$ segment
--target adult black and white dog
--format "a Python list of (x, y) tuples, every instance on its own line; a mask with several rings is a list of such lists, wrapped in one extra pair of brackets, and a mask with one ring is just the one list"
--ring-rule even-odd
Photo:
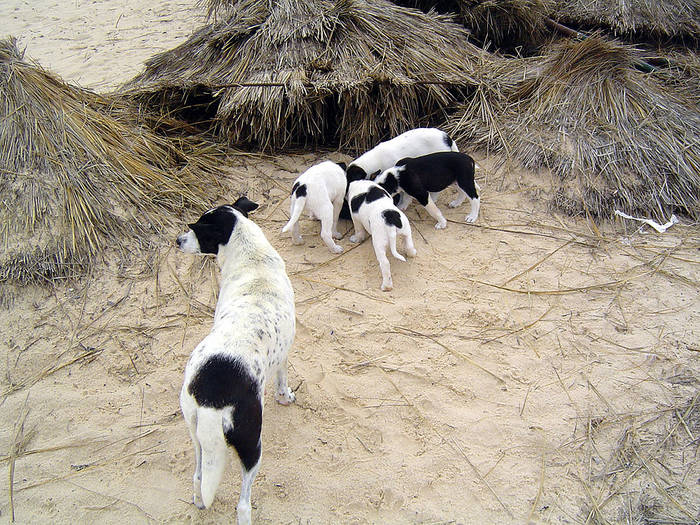
[(444, 229), (448, 223), (436, 205), (438, 194), (453, 183), (457, 186), (458, 196), (448, 204), (453, 208), (462, 204), (466, 198), (470, 197), (471, 207), (470, 212), (465, 219), (469, 224), (475, 222), (478, 217), (480, 206), (480, 198), (476, 190), (480, 189), (474, 178), (475, 174), (475, 162), (469, 155), (457, 152), (438, 152), (414, 158), (400, 159), (395, 166), (384, 171), (374, 180), (389, 193), (400, 195), (399, 208), (404, 211), (414, 197), (437, 222), (435, 229)]
[(383, 188), (371, 181), (363, 180), (350, 182), (348, 189), (347, 197), (350, 207), (352, 220), (354, 227), (354, 233), (349, 240), (354, 243), (363, 241), (370, 234), (382, 277), (381, 290), (390, 291), (393, 287), (389, 261), (386, 254), (387, 247), (394, 257), (405, 262), (405, 258), (399, 254), (396, 247), (397, 233), (403, 236), (407, 254), (411, 257), (416, 256), (416, 250), (413, 244), (410, 225), (405, 215), (395, 206), (391, 197)]
[(177, 237), (177, 246), (186, 253), (215, 254), (221, 273), (221, 283), (211, 331), (196, 347), (186, 366), (184, 382), (180, 396), (181, 410), (189, 428), (195, 451), (194, 504), (199, 508), (208, 508), (212, 503), (227, 461), (228, 445), (235, 449), (241, 462), (242, 478), (240, 497), (237, 508), (238, 524), (249, 524), (251, 519), (251, 488), (260, 464), (263, 403), (266, 379), (272, 374), (276, 374), (276, 397), (281, 404), (294, 402), (294, 396), (287, 383), (287, 355), (295, 336), (295, 310), (293, 289), (286, 273), (284, 262), (267, 240), (261, 229), (246, 217), (258, 205), (243, 196), (232, 205), (218, 207), (204, 213), (188, 232)]
[(372, 179), (383, 171), (392, 167), (401, 159), (409, 157), (416, 157), (440, 151), (458, 151), (456, 143), (443, 131), (436, 128), (417, 128), (405, 132), (389, 140), (382, 142), (353, 161), (348, 165), (347, 172), (348, 180)]
[(339, 164), (329, 161), (325, 161), (311, 167), (298, 177), (293, 185), (290, 200), (290, 218), (287, 224), (282, 228), (282, 232), (292, 231), (293, 244), (303, 244), (298, 221), (304, 209), (313, 218), (318, 218), (321, 222), (321, 237), (332, 253), (341, 253), (344, 249), (335, 243), (334, 238), (338, 240), (341, 236), (337, 229), (339, 216), (344, 200), (347, 184), (345, 172), (345, 164)]

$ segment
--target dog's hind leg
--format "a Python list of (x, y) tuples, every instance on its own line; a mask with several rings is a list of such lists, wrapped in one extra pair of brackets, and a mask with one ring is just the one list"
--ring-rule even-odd
[(252, 485), (259, 469), (260, 461), (258, 461), (249, 471), (243, 466), (241, 467), (242, 477), (241, 488), (239, 500), (237, 507), (237, 521), (238, 525), (249, 525), (251, 522), (251, 497)]
[(404, 238), (404, 242), (407, 254), (410, 257), (416, 257), (417, 252), (413, 243), (412, 236), (411, 228), (407, 218), (405, 216), (401, 218), (405, 221), (399, 232)]
[(334, 223), (334, 207), (329, 203), (323, 206), (319, 211), (319, 218), (321, 222), (321, 238), (333, 254), (334, 253), (342, 253), (343, 249), (341, 246), (337, 245), (333, 239)]
[(295, 401), (295, 395), (288, 386), (287, 375), (287, 360), (285, 359), (280, 365), (277, 371), (276, 382), (276, 399), (280, 404), (287, 405)]
[(298, 245), (303, 244), (303, 240), (300, 231), (300, 227), (298, 221), (304, 209), (306, 201), (306, 197), (296, 198), (293, 194), (290, 198), (290, 218), (287, 224), (283, 227), (282, 232), (286, 232), (291, 229), (293, 244)]
[(262, 402), (263, 393), (259, 392), (257, 396), (241, 399), (236, 406), (232, 408), (230, 413), (223, 417), (223, 431), (227, 443), (235, 448), (241, 463), (242, 481), (239, 502), (237, 508), (238, 525), (248, 525), (251, 521), (251, 493), (252, 485), (258, 471), (261, 457), (261, 432), (263, 407)]
[(393, 288), (393, 283), (390, 270), (390, 264), (386, 254), (387, 242), (386, 234), (382, 235), (374, 235), (379, 232), (375, 232), (372, 236), (372, 241), (375, 252), (375, 254), (379, 264), (382, 277), (381, 291), (391, 291)]
[(342, 236), (338, 230), (338, 223), (341, 210), (343, 205), (344, 200), (342, 197), (333, 202), (333, 223), (332, 234), (334, 239), (340, 239)]
[(459, 174), (456, 183), (461, 194), (450, 206), (454, 203), (461, 204), (468, 196), (470, 199), (470, 213), (465, 217), (465, 221), (469, 223), (475, 222), (478, 218), (480, 206), (480, 199), (477, 190), (481, 191), (474, 178), (474, 161), (470, 158), (471, 162), (465, 171)]

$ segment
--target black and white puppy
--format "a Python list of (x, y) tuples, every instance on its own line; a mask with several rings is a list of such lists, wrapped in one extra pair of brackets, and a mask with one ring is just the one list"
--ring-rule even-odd
[(475, 162), (469, 155), (457, 152), (438, 152), (414, 158), (407, 158), (399, 160), (394, 167), (387, 169), (374, 180), (390, 193), (400, 195), (399, 208), (405, 210), (412, 198), (416, 199), (437, 222), (435, 229), (444, 229), (448, 223), (436, 205), (438, 194), (453, 183), (457, 185), (458, 197), (448, 204), (452, 208), (460, 206), (468, 196), (471, 202), (470, 212), (465, 219), (467, 223), (474, 223), (478, 217), (480, 206), (480, 199), (477, 191), (479, 187), (474, 178), (475, 170)]
[(382, 142), (350, 163), (347, 169), (348, 180), (372, 179), (385, 170), (391, 168), (401, 159), (409, 157), (416, 157), (440, 151), (458, 151), (456, 143), (443, 131), (436, 128), (417, 128), (405, 132), (389, 140)]
[(321, 237), (332, 253), (340, 253), (344, 250), (334, 242), (334, 238), (338, 240), (341, 236), (337, 229), (339, 215), (343, 205), (347, 184), (344, 164), (339, 164), (329, 161), (325, 161), (311, 167), (297, 178), (292, 188), (292, 193), (290, 197), (290, 218), (287, 224), (282, 228), (282, 232), (292, 231), (293, 244), (302, 244), (303, 240), (300, 234), (298, 220), (305, 209), (312, 218), (318, 218), (321, 222)]
[(350, 182), (346, 199), (349, 203), (355, 232), (349, 239), (354, 243), (363, 241), (370, 234), (382, 277), (381, 290), (390, 291), (393, 287), (389, 261), (386, 254), (387, 247), (394, 257), (405, 262), (405, 258), (398, 253), (396, 246), (397, 233), (403, 236), (407, 253), (411, 257), (416, 256), (416, 250), (413, 244), (410, 225), (405, 215), (395, 206), (391, 197), (383, 188), (371, 181), (363, 180)]
[(184, 382), (180, 396), (180, 405), (191, 435), (195, 451), (194, 504), (201, 509), (211, 506), (226, 465), (229, 445), (235, 449), (241, 462), (242, 478), (240, 497), (237, 507), (238, 524), (249, 524), (251, 520), (251, 488), (260, 465), (263, 404), (266, 379), (271, 375), (276, 375), (276, 399), (284, 405), (293, 402), (295, 398), (287, 383), (287, 355), (295, 336), (295, 316), (294, 293), (282, 259), (266, 239), (261, 229), (246, 217), (248, 213), (259, 206), (243, 196), (232, 205), (218, 207), (204, 213), (196, 223), (188, 225), (191, 229), (177, 238), (177, 244), (183, 252), (197, 254), (215, 254), (221, 273), (220, 290), (211, 331), (194, 350), (186, 366)]

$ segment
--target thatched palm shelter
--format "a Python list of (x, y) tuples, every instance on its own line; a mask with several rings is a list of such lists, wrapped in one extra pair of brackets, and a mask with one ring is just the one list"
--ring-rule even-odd
[(0, 194), (2, 201), (0, 212), (0, 281), (29, 282), (45, 282), (53, 278), (79, 275), (84, 265), (105, 246), (122, 246), (129, 252), (136, 247), (134, 239), (152, 235), (170, 222), (186, 206), (205, 207), (204, 192), (213, 183), (207, 172), (214, 163), (211, 157), (202, 157), (200, 162), (187, 165), (191, 158), (164, 138), (137, 126), (127, 118), (128, 109), (114, 107), (105, 99), (89, 91), (70, 86), (37, 65), (25, 61), (13, 38), (0, 42)]
[(654, 41), (672, 39), (698, 43), (700, 39), (700, 1), (696, 0), (548, 0), (549, 15), (557, 21), (585, 29), (603, 29), (615, 35), (636, 40), (642, 39)]
[(634, 67), (637, 57), (634, 48), (595, 36), (582, 41), (566, 41), (555, 46), (543, 58), (504, 61), (500, 69), (494, 69), (482, 83), (477, 96), (454, 116), (447, 127), (454, 137), (464, 143), (502, 153), (531, 169), (550, 168), (560, 181), (553, 203), (570, 212), (587, 212), (599, 216), (610, 216), (615, 209), (667, 219), (670, 211), (680, 210), (696, 219), (700, 218), (700, 113), (693, 101), (687, 101), (669, 86), (662, 85), (651, 75), (642, 73)]
[(417, 126), (442, 121), (444, 108), (456, 100), (462, 91), (473, 85), (474, 69), (480, 63), (489, 59), (488, 55), (468, 43), (465, 30), (444, 17), (426, 15), (418, 11), (399, 7), (385, 0), (278, 0), (269, 3), (264, 0), (241, 0), (234, 2), (215, 1), (227, 7), (218, 11), (218, 20), (198, 30), (183, 45), (148, 60), (144, 72), (130, 83), (127, 89), (151, 106), (177, 112), (183, 105), (192, 107), (188, 114), (178, 113), (192, 120), (212, 118), (219, 132), (233, 144), (246, 143), (264, 148), (280, 148), (292, 145), (335, 144), (357, 151), (373, 145), (379, 140)]
[(397, 4), (420, 9), (426, 13), (432, 10), (446, 14), (454, 14), (469, 29), (473, 40), (478, 41), (479, 45), (512, 53), (529, 54), (552, 38), (552, 30), (547, 28), (548, 10), (547, 0), (394, 0)]

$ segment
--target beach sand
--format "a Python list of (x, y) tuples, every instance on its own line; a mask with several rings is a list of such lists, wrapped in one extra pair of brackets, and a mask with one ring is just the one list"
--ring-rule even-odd
[[(289, 376), (298, 401), (288, 408), (275, 403), (269, 390), (265, 402), (262, 467), (253, 487), (253, 520), (257, 523), (572, 523), (632, 522), (661, 516), (697, 519), (700, 471), (697, 459), (700, 300), (697, 226), (680, 223), (662, 235), (628, 222), (597, 224), (552, 213), (546, 205), (549, 174), (524, 171), (474, 151), (483, 169), (476, 175), (482, 190), (482, 211), (476, 226), (463, 223), (469, 205), (449, 210), (447, 194), (438, 203), (450, 222), (446, 230), (436, 232), (433, 219), (413, 204), (408, 211), (419, 256), (405, 263), (391, 259), (394, 291), (381, 293), (378, 265), (369, 242), (356, 247), (343, 237), (344, 254), (332, 255), (319, 238), (319, 223), (303, 219), (304, 246), (295, 246), (280, 230), (288, 218), (288, 193), (295, 176), (322, 159), (349, 160), (343, 152), (312, 152), (276, 157), (232, 154), (221, 175), (226, 187), (212, 204), (231, 202), (242, 192), (262, 204), (253, 217), (285, 260), (296, 293), (297, 336), (289, 358)], [(10, 478), (17, 523), (222, 523), (234, 520), (240, 481), (238, 461), (233, 456), (212, 508), (201, 512), (191, 504), (193, 449), (177, 403), (188, 354), (210, 329), (219, 273), (211, 259), (182, 254), (173, 248), (176, 229), (144, 261), (153, 271), (123, 268), (108, 257), (83, 281), (47, 288), (24, 287), (2, 301), (0, 453), (6, 474), (0, 484), (0, 523), (11, 521)], [(26, 55), (70, 83), (107, 93), (136, 75), (147, 58), (184, 40), (206, 17), (193, 1), (77, 0), (38, 2), (4, 0), (0, 9), (0, 38), (16, 36)]]

